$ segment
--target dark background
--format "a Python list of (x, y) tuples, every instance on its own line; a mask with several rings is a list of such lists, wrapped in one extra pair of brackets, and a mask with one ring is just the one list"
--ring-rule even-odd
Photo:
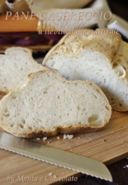
[[(127, 168), (124, 166), (128, 165), (128, 159), (124, 159), (120, 161), (109, 166), (108, 167), (111, 172), (112, 175), (114, 180), (114, 183), (107, 182), (94, 178), (85, 175), (79, 178), (77, 182), (67, 183), (64, 185), (128, 185), (128, 166)], [(113, 13), (114, 13), (120, 16), (126, 20), (128, 20), (128, 0), (108, 0), (110, 7)]]
[(118, 15), (127, 20), (128, 20), (128, 0), (108, 0), (108, 2), (113, 13), (117, 14)]

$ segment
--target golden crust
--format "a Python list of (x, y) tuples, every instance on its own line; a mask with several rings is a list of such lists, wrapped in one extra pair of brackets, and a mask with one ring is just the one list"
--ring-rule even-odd
[(30, 138), (37, 138), (48, 137), (52, 137), (56, 136), (60, 134), (81, 134), (93, 132), (99, 131), (105, 128), (106, 127), (101, 127), (97, 128), (85, 127), (87, 126), (83, 127), (84, 126), (80, 127), (79, 125), (77, 126), (73, 128), (74, 127), (70, 127), (62, 128), (64, 127), (59, 127), (54, 131), (34, 131), (22, 134), (23, 135), (18, 135), (18, 137), (28, 138), (32, 139)]
[[(32, 138), (52, 137), (57, 136), (57, 135), (62, 134), (76, 134), (74, 135), (87, 133), (99, 131), (105, 129), (105, 128), (108, 124), (107, 122), (104, 126), (96, 127), (92, 127), (94, 126), (90, 127), (86, 126), (86, 123), (85, 126), (81, 125), (80, 127), (80, 124), (76, 124), (75, 126), (62, 127), (58, 127), (54, 130), (51, 131), (43, 129), (41, 130), (33, 130), (35, 131), (29, 130), (25, 132), (20, 133), (16, 132), (18, 133), (14, 133), (12, 134), (18, 137), (25, 138), (33, 139)], [(9, 130), (4, 128), (5, 131), (9, 132)]]
[(107, 29), (97, 29), (96, 31), (89, 29), (81, 29), (69, 33), (64, 36), (56, 46), (54, 46), (46, 56), (43, 63), (46, 64), (49, 57), (56, 54), (57, 53), (62, 52), (67, 55), (69, 55), (78, 56), (81, 50), (82, 51), (84, 49), (91, 49), (91, 50), (103, 53), (104, 55), (112, 61), (112, 60), (119, 48), (121, 42), (121, 38), (120, 34), (115, 31)]
[(121, 37), (119, 33), (113, 30), (110, 30), (106, 28), (99, 28), (95, 30), (89, 29), (79, 29), (71, 32), (66, 35), (63, 41), (65, 41), (65, 43), (69, 42), (76, 37), (82, 38), (84, 40), (91, 36), (93, 37), (91, 38), (95, 38), (94, 39), (98, 37), (99, 38), (103, 38), (103, 42), (106, 39), (112, 39), (116, 40), (115, 39), (119, 41), (121, 40)]

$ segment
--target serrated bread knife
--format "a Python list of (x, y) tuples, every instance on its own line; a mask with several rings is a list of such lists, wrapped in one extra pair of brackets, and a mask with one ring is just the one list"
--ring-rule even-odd
[(79, 155), (69, 152), (54, 148), (53, 147), (37, 143), (38, 142), (34, 141), (18, 138), (7, 133), (1, 132), (0, 135), (0, 149), (4, 149), (21, 155), (27, 157), (45, 162), (50, 164), (55, 165), (59, 167), (62, 167), (73, 170), (74, 171), (93, 176), (104, 180), (112, 182), (112, 177), (109, 171), (106, 166), (102, 163), (96, 160), (92, 159)]

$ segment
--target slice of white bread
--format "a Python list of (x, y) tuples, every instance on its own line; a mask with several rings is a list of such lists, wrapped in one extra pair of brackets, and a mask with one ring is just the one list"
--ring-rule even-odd
[(0, 54), (0, 92), (8, 93), (11, 90), (17, 87), (17, 85), (23, 84), (26, 80), (29, 73), (36, 72), (40, 70), (43, 70), (44, 67), (36, 62), (32, 57), (32, 55), (31, 51), (25, 48), (17, 47), (13, 47), (7, 49), (4, 54)]
[(0, 124), (1, 128), (10, 133), (16, 136), (21, 137), (29, 138), (47, 136), (51, 136), (55, 135), (59, 133), (70, 133), (83, 132), (86, 130), (95, 130), (103, 128), (109, 121), (111, 117), (111, 107), (106, 97), (100, 88), (91, 82), (85, 81), (69, 81), (64, 79), (58, 72), (51, 70), (46, 69), (46, 70), (31, 74), (27, 83), (23, 86), (16, 90), (11, 92), (2, 99), (0, 103)]
[(49, 67), (59, 70), (60, 73), (69, 79), (76, 80), (91, 80), (98, 84), (104, 91), (109, 99), (112, 106), (114, 110), (121, 111), (128, 111), (128, 43), (123, 41), (118, 33), (114, 31), (106, 29), (89, 30), (79, 30), (68, 34), (48, 53), (43, 62), (43, 64)]

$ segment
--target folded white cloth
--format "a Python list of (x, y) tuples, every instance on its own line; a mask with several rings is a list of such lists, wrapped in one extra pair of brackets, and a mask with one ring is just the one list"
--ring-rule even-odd
[(110, 22), (107, 27), (110, 29), (113, 29), (119, 32), (127, 39), (128, 39), (128, 22), (119, 17), (115, 15), (113, 15), (113, 17), (111, 21)]

